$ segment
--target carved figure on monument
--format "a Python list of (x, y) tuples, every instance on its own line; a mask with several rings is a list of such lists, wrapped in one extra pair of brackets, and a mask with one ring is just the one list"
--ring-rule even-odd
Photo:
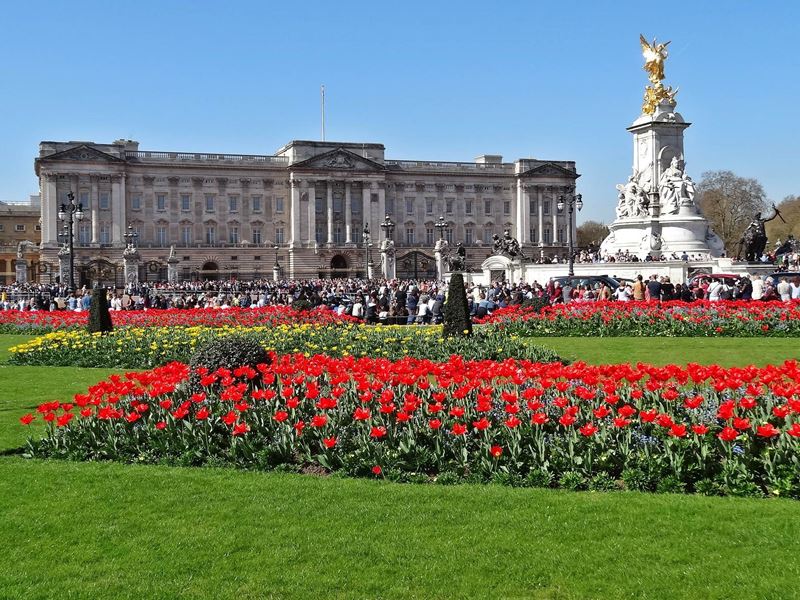
[(662, 174), (659, 181), (659, 193), (662, 209), (668, 214), (674, 214), (678, 212), (681, 205), (694, 206), (694, 197), (695, 193), (694, 184), (690, 177), (686, 176), (679, 166), (679, 162), (677, 157), (673, 157), (670, 166)]
[(635, 173), (629, 177), (627, 183), (617, 185), (616, 188), (619, 192), (619, 201), (616, 209), (617, 219), (646, 216), (648, 213), (649, 200), (645, 191), (639, 183), (640, 173)]

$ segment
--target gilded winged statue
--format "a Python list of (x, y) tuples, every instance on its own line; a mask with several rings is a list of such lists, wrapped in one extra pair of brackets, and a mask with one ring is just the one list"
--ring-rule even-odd
[(642, 51), (645, 61), (644, 70), (648, 72), (650, 81), (655, 84), (664, 79), (664, 63), (668, 56), (668, 53), (666, 49), (670, 42), (657, 44), (655, 37), (651, 45), (640, 33), (640, 40)]

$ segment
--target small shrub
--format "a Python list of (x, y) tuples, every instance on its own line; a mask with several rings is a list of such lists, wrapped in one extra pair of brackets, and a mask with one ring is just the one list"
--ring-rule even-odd
[(656, 493), (681, 493), (685, 492), (685, 484), (680, 479), (675, 476), (670, 475), (660, 479), (656, 486)]
[(567, 471), (559, 478), (559, 485), (561, 488), (573, 491), (584, 490), (586, 484), (584, 476), (580, 473), (576, 471)]
[[(205, 367), (210, 373), (222, 368), (233, 370), (239, 367), (248, 366), (255, 369), (259, 363), (269, 364), (270, 360), (268, 353), (256, 340), (247, 336), (235, 335), (215, 338), (195, 352), (189, 363), (193, 372), (200, 367)], [(199, 376), (194, 372), (190, 383), (193, 388), (199, 386)]]
[(525, 480), (525, 484), (529, 487), (544, 488), (548, 488), (552, 486), (553, 482), (553, 475), (549, 472), (545, 470), (536, 468), (530, 471)]
[(705, 479), (698, 481), (695, 485), (695, 493), (706, 496), (717, 496), (722, 493), (721, 489), (718, 483), (710, 479)]
[(113, 326), (107, 299), (107, 293), (104, 287), (97, 286), (92, 291), (92, 296), (89, 313), (88, 330), (90, 333), (101, 332), (108, 332), (113, 330)]
[(611, 476), (606, 473), (598, 473), (590, 479), (588, 487), (590, 491), (610, 491), (618, 489), (616, 482)]
[(460, 476), (456, 473), (449, 471), (439, 474), (435, 479), (435, 483), (442, 485), (456, 485), (462, 482)]
[(623, 471), (622, 476), (622, 480), (627, 490), (636, 491), (652, 491), (654, 486), (653, 485), (652, 479), (644, 470), (637, 468), (628, 468)]
[(472, 334), (472, 325), (469, 313), (468, 302), (464, 285), (463, 277), (461, 273), (455, 273), (451, 275), (448, 291), (447, 299), (444, 305), (444, 323), (442, 335), (445, 338), (456, 336), (468, 336)]

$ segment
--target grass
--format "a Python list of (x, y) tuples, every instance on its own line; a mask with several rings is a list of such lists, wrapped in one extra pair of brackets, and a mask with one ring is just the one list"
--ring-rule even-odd
[[(427, 486), (216, 469), (190, 469), (112, 464), (34, 461), (15, 456), (0, 456), (0, 552), (6, 567), (0, 570), (0, 598), (314, 598), (318, 597), (367, 598), (800, 598), (796, 582), (800, 576), (800, 502), (625, 493), (578, 493), (493, 486)], [(559, 352), (593, 362), (625, 360), (747, 363), (798, 356), (789, 340), (625, 339), (539, 339)], [(65, 399), (108, 375), (112, 370), (0, 366), (0, 449), (19, 447), (26, 433), (16, 420), (42, 400)], [(0, 336), (0, 355), (8, 347), (26, 336)]]
[(587, 338), (569, 337), (532, 337), (524, 339), (533, 344), (539, 344), (555, 350), (560, 356), (574, 360), (579, 359), (591, 364), (606, 364), (628, 362), (647, 362), (660, 365), (672, 363), (685, 364), (692, 362), (728, 366), (779, 364), (788, 359), (800, 359), (800, 344), (796, 338), (720, 338), (610, 337)]

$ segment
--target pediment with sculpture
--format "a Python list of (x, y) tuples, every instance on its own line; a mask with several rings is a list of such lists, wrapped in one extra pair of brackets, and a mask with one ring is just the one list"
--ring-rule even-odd
[(291, 166), (292, 170), (300, 169), (317, 170), (329, 170), (349, 172), (362, 172), (367, 171), (371, 172), (386, 171), (385, 166), (369, 159), (367, 159), (343, 148), (337, 148), (337, 149), (315, 156), (306, 160), (295, 163)]
[(73, 161), (96, 162), (123, 162), (122, 159), (96, 149), (86, 144), (81, 145), (46, 156), (41, 157), (40, 160), (58, 160)]

